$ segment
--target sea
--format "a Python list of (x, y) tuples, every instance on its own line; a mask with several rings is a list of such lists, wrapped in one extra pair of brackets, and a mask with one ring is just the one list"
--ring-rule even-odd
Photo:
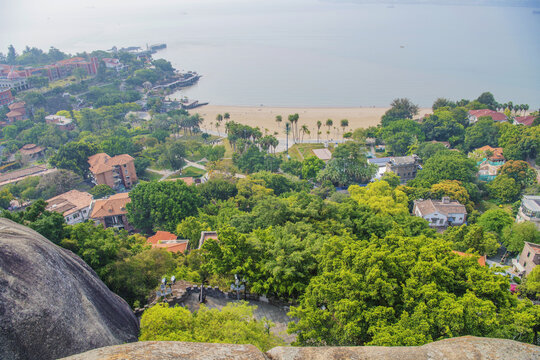
[(407, 97), (421, 106), (430, 106), (438, 96), (456, 100), (464, 98), (473, 99), (485, 91), (493, 92), (497, 101), (531, 105), (531, 110), (540, 106), (540, 8), (529, 7), (448, 5), (452, 1), (419, 4), (390, 1), (383, 2), (299, 0), (34, 0), (0, 0), (3, 4), (0, 22), (0, 51), (6, 53), (10, 43), (20, 52), (27, 46), (45, 48), (53, 46), (70, 53), (117, 47), (140, 46), (144, 48), (149, 44), (166, 43), (168, 47), (153, 56), (169, 60), (177, 69), (196, 71), (203, 76), (198, 84), (174, 94), (221, 105), (327, 107), (387, 106), (395, 97)]

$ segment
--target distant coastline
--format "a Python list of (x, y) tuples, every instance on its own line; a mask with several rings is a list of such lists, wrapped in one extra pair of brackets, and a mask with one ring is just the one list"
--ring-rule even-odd
[[(217, 114), (230, 113), (230, 120), (251, 126), (260, 128), (264, 132), (267, 128), (269, 135), (278, 132), (277, 138), (284, 138), (284, 128), (288, 115), (296, 113), (300, 116), (298, 126), (307, 125), (310, 135), (305, 135), (304, 140), (317, 139), (317, 120), (322, 122), (320, 139), (327, 139), (325, 121), (332, 118), (333, 122), (329, 139), (341, 139), (343, 130), (340, 126), (340, 120), (347, 119), (350, 125), (344, 131), (351, 131), (358, 128), (365, 128), (378, 125), (381, 117), (388, 109), (388, 107), (287, 107), (265, 106), (241, 106), (219, 105), (207, 105), (192, 110), (193, 113), (197, 113), (205, 119), (201, 128), (216, 131), (215, 125)], [(433, 111), (429, 108), (420, 108), (418, 115), (420, 116)], [(279, 125), (275, 120), (277, 115), (282, 115), (283, 121)], [(224, 121), (218, 131), (224, 134)]]

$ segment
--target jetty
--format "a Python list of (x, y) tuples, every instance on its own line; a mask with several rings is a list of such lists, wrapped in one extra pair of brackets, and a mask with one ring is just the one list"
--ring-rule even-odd
[(176, 78), (171, 81), (161, 84), (154, 86), (151, 90), (168, 89), (190, 86), (194, 84), (199, 80), (201, 76), (195, 72), (188, 72), (188, 73), (180, 75), (179, 74), (180, 78)]
[(183, 109), (187, 110), (210, 104), (207, 102), (200, 102), (197, 100), (192, 100), (194, 101), (182, 102), (181, 105), (182, 109)]

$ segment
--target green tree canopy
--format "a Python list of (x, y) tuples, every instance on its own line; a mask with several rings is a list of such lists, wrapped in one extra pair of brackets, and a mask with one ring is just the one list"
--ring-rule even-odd
[(93, 195), (94, 199), (99, 199), (115, 194), (115, 191), (109, 186), (105, 184), (100, 184), (95, 186), (91, 189), (89, 191), (90, 194)]
[(530, 302), (520, 301), (510, 294), (508, 279), (495, 274), (488, 268), (479, 266), (475, 257), (462, 257), (452, 253), (450, 243), (426, 237), (405, 237), (398, 235), (390, 235), (383, 238), (372, 237), (368, 240), (355, 241), (347, 236), (334, 237), (323, 245), (319, 258), (319, 274), (312, 278), (298, 306), (292, 308), (290, 315), (296, 317), (298, 322), (289, 324), (289, 331), (297, 335), (297, 345), (371, 345), (402, 346), (419, 345), (444, 338), (466, 335), (500, 337), (532, 342), (539, 321), (538, 312)]
[(131, 202), (127, 205), (128, 215), (127, 213), (128, 220), (134, 227), (148, 234), (155, 230), (162, 230), (174, 232), (178, 224), (186, 217), (196, 214), (199, 207), (202, 203), (202, 199), (198, 193), (194, 186), (188, 186), (181, 179), (176, 181), (150, 182), (140, 184), (130, 192)]
[(267, 320), (255, 320), (253, 314), (255, 307), (248, 306), (247, 303), (229, 303), (220, 310), (208, 308), (202, 304), (198, 311), (193, 313), (182, 307), (169, 308), (167, 304), (159, 304), (145, 311), (141, 319), (141, 330), (140, 341), (178, 341), (210, 343), (252, 344), (264, 352), (284, 343), (278, 338), (267, 330), (274, 324)]
[(489, 118), (480, 118), (474, 125), (467, 128), (465, 132), (464, 147), (470, 151), (477, 148), (487, 145), (496, 147), (498, 144), (499, 130), (494, 121)]
[(49, 160), (49, 163), (53, 166), (72, 171), (77, 174), (78, 174), (84, 178), (87, 178), (89, 174), (89, 170), (88, 157), (95, 154), (97, 152), (97, 148), (95, 145), (78, 142), (69, 142), (59, 148), (58, 152), (53, 155)]
[(487, 231), (491, 231), (501, 237), (503, 229), (510, 225), (512, 225), (515, 219), (506, 211), (502, 209), (498, 208), (494, 208), (486, 211), (478, 218), (477, 223), (483, 227)]
[(334, 152), (332, 159), (328, 162), (325, 168), (319, 172), (317, 179), (320, 183), (327, 180), (338, 186), (348, 186), (357, 183), (366, 183), (374, 176), (377, 170), (374, 165), (368, 164), (361, 144), (354, 142), (347, 142), (337, 147)]
[(412, 181), (412, 183), (417, 182), (432, 185), (440, 182), (444, 180), (456, 180), (466, 184), (474, 181), (477, 170), (475, 161), (468, 158), (460, 152), (451, 151), (437, 153), (424, 162), (423, 169), (419, 171), (416, 179)]
[(523, 222), (521, 223), (513, 223), (502, 230), (502, 237), (501, 235), (502, 242), (507, 248), (508, 251), (520, 253), (522, 251), (524, 246), (524, 242), (528, 242), (538, 244), (540, 244), (540, 231), (538, 230), (533, 222)]

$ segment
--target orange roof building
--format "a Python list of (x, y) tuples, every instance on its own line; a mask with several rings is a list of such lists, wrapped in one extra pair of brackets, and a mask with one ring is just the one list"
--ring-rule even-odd
[(170, 252), (180, 252), (184, 253), (187, 249), (189, 240), (178, 240), (176, 235), (169, 232), (163, 231), (159, 231), (155, 234), (147, 239), (147, 243), (151, 244), (153, 248), (163, 248)]
[(111, 196), (106, 199), (101, 199), (96, 201), (92, 210), (90, 218), (98, 224), (102, 225), (106, 228), (112, 227), (121, 229), (125, 229), (129, 231), (134, 230), (129, 224), (127, 220), (127, 204), (132, 201), (129, 197), (129, 193), (120, 193)]
[(147, 241), (152, 244), (157, 244), (163, 241), (172, 241), (177, 240), (177, 236), (176, 235), (166, 231), (157, 231), (156, 234), (148, 238)]
[(138, 180), (134, 164), (134, 160), (129, 154), (124, 154), (111, 157), (105, 153), (98, 153), (88, 158), (88, 162), (90, 166), (90, 171), (96, 184), (104, 184), (116, 189), (123, 187), (126, 188), (131, 188), (136, 181)]
[(9, 105), (8, 106), (9, 110), (10, 110), (6, 115), (8, 122), (11, 122), (18, 121), (26, 119), (26, 113), (25, 102), (17, 102)]
[(494, 148), (488, 145), (479, 148), (475, 151), (486, 154), (489, 151), (492, 155), (486, 157), (488, 160), (496, 162), (505, 161), (505, 157), (503, 155), (503, 148), (500, 147)]

